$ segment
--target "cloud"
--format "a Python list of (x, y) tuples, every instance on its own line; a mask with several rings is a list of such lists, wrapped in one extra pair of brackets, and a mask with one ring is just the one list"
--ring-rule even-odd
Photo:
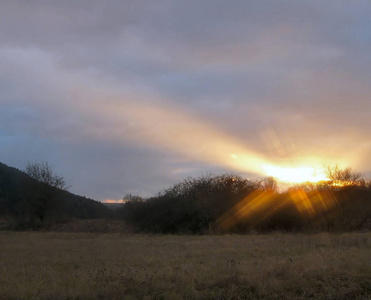
[[(0, 85), (0, 127), (1, 155), (7, 163), (22, 167), (22, 161), (47, 159), (70, 178), (79, 193), (90, 193), (92, 197), (121, 199), (121, 194), (138, 192), (147, 195), (181, 179), (188, 174), (196, 176), (209, 170), (222, 171), (236, 170), (250, 177), (254, 171), (260, 174), (259, 165), (266, 162), (279, 164), (320, 163), (334, 160), (348, 164), (365, 172), (370, 172), (370, 84), (371, 59), (369, 54), (371, 25), (369, 1), (313, 1), (307, 2), (287, 1), (212, 1), (162, 1), (87, 1), (54, 3), (41, 1), (16, 1), (0, 3)], [(247, 160), (260, 162), (246, 166)]]

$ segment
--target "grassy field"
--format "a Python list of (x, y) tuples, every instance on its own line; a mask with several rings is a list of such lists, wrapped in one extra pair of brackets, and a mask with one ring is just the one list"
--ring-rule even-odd
[(309, 235), (295, 234), (201, 236), (170, 236), (76, 233), (0, 232), (0, 299), (259, 299), (371, 299), (371, 233), (323, 234)]

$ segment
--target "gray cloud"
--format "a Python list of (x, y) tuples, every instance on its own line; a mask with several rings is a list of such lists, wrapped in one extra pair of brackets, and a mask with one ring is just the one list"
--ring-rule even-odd
[[(277, 163), (326, 162), (333, 160), (353, 166), (366, 173), (371, 171), (370, 111), (371, 45), (371, 5), (369, 1), (218, 1), (65, 1), (57, 3), (36, 1), (5, 1), (0, 4), (0, 123), (1, 158), (4, 162), (22, 168), (28, 160), (49, 160), (71, 183), (75, 192), (100, 199), (120, 197), (129, 192), (149, 195), (189, 175), (197, 175), (210, 171), (237, 171), (252, 177), (255, 170), (243, 170), (227, 159), (233, 149), (244, 149), (249, 153)], [(209, 154), (199, 149), (218, 145), (218, 149), (209, 149)]]

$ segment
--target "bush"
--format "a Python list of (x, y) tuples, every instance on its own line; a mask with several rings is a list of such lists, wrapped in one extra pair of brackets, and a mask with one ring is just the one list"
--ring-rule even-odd
[(134, 198), (125, 204), (121, 212), (123, 219), (141, 231), (157, 233), (187, 233), (198, 234), (206, 232), (213, 233), (246, 233), (252, 230), (262, 232), (278, 230), (283, 231), (335, 231), (362, 229), (370, 223), (371, 217), (371, 189), (364, 186), (353, 185), (341, 187), (321, 184), (317, 185), (301, 185), (295, 186), (282, 193), (277, 192), (275, 182), (269, 179), (253, 182), (234, 175), (227, 174), (219, 176), (205, 176), (198, 178), (189, 178), (165, 190), (155, 197), (145, 200)]
[(215, 176), (210, 175), (197, 178), (189, 178), (165, 190), (160, 194), (145, 201), (130, 201), (125, 204), (122, 213), (125, 221), (135, 226), (140, 230), (158, 233), (202, 233), (209, 229), (210, 225), (214, 223), (221, 214), (230, 209), (250, 193), (258, 188), (259, 184), (234, 175), (226, 174), (225, 175)]

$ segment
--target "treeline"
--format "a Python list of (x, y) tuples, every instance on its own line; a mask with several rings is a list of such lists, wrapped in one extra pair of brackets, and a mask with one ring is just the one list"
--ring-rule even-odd
[(78, 196), (68, 192), (63, 178), (54, 175), (48, 164), (28, 164), (25, 173), (19, 170), (0, 163), (0, 217), (6, 220), (7, 228), (12, 229), (35, 229), (44, 228), (56, 223), (66, 222), (73, 218), (85, 219), (111, 217), (112, 212), (101, 203), (84, 197)]
[[(357, 173), (352, 173), (349, 168), (345, 170), (335, 169), (338, 173), (333, 180), (316, 184), (304, 184), (294, 186), (282, 193), (277, 192), (277, 185), (274, 179), (270, 178), (255, 181), (251, 181), (232, 174), (217, 176), (210, 175), (197, 178), (190, 178), (165, 190), (158, 195), (149, 199), (144, 200), (139, 197), (131, 197), (119, 212), (123, 220), (141, 232), (198, 234), (209, 233), (246, 233), (254, 231), (264, 232), (273, 230), (294, 231), (333, 231), (354, 230), (366, 228), (371, 229), (371, 188), (369, 183), (359, 178)], [(347, 179), (341, 187), (339, 177), (345, 174)]]
[(38, 229), (47, 228), (57, 223), (65, 223), (73, 219), (119, 219), (138, 232), (199, 234), (210, 233), (247, 233), (255, 231), (264, 232), (275, 230), (290, 231), (335, 231), (371, 229), (371, 184), (361, 178), (360, 174), (349, 168), (342, 169), (337, 166), (328, 168), (327, 173), (329, 180), (315, 184), (308, 184), (295, 185), (283, 192), (278, 192), (277, 183), (272, 177), (259, 180), (250, 180), (231, 174), (202, 176), (198, 178), (189, 178), (148, 199), (135, 196), (124, 197), (128, 200), (120, 209), (112, 210), (99, 202), (69, 193), (68, 188), (63, 178), (55, 175), (48, 164), (28, 164), (24, 172), (0, 163), (0, 223), (5, 219), (8, 229)]

